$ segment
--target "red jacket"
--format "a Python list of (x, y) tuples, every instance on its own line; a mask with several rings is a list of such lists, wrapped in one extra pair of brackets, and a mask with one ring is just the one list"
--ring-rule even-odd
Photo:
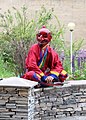
[(43, 51), (43, 49), (38, 45), (40, 44), (34, 44), (30, 49), (27, 56), (26, 61), (26, 68), (28, 69), (28, 73), (30, 71), (34, 71), (40, 78), (45, 75), (49, 74), (51, 75), (55, 75), (57, 77), (62, 73), (64, 75), (68, 73), (63, 69), (63, 68), (62, 64), (57, 53), (48, 45), (47, 46), (44, 50), (44, 54)]

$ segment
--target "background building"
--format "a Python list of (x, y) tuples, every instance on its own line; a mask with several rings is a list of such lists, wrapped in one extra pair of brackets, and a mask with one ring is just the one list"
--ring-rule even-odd
[[(13, 6), (19, 9), (24, 5), (27, 7), (28, 7), (28, 11), (29, 15), (28, 16), (32, 18), (34, 17), (36, 11), (41, 9), (42, 6), (44, 5), (44, 6), (47, 10), (51, 8), (54, 8), (54, 14), (58, 17), (61, 22), (61, 23), (65, 25), (66, 28), (69, 22), (74, 22), (76, 24), (75, 29), (73, 35), (73, 40), (78, 41), (76, 40), (84, 39), (84, 43), (83, 48), (85, 48), (86, 47), (85, 43), (86, 45), (86, 13), (85, 15), (86, 11), (86, 0), (14, 0), (16, 1), (12, 0), (0, 0), (0, 12), (3, 12), (7, 10), (8, 9), (12, 9)], [(68, 29), (68, 27), (65, 32), (65, 36), (64, 36), (67, 41), (68, 45), (70, 42), (70, 33)], [(55, 21), (53, 20), (54, 21), (53, 24), (55, 24)]]

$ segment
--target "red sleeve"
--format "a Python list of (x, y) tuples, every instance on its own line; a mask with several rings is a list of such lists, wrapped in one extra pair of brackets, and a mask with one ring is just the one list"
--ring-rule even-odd
[(37, 73), (38, 75), (43, 76), (44, 74), (43, 73), (39, 68), (37, 64), (37, 57), (38, 57), (36, 53), (36, 51), (35, 53), (33, 49), (31, 49), (28, 53), (28, 55), (26, 59), (26, 67), (28, 70), (29, 71), (33, 71)]
[(51, 69), (50, 73), (53, 74), (57, 76), (59, 76), (59, 75), (64, 69), (62, 65), (61, 61), (57, 53), (53, 51), (52, 51), (51, 55), (52, 53), (52, 62)]

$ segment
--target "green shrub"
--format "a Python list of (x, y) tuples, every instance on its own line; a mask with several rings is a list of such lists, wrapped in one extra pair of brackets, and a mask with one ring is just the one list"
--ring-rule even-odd
[[(56, 26), (49, 24), (49, 22), (52, 18), (54, 16), (53, 13), (53, 9), (50, 9), (48, 12), (43, 6), (40, 11), (36, 12), (36, 16), (35, 18), (30, 20), (26, 15), (27, 9), (25, 6), (23, 6), (20, 11), (13, 7), (13, 11), (12, 12), (9, 10), (3, 14), (0, 14), (0, 27), (3, 28), (1, 33), (0, 34), (0, 51), (3, 58), (4, 62), (8, 62), (8, 66), (9, 64), (11, 65), (11, 69), (15, 71), (13, 72), (17, 75), (21, 75), (22, 72), (22, 75), (25, 71), (25, 60), (29, 47), (35, 42), (37, 30), (38, 30), (43, 26), (41, 25), (45, 25), (51, 30), (52, 30), (53, 39), (52, 46), (59, 49), (59, 52), (61, 48), (62, 50), (62, 42), (59, 42), (60, 37), (61, 36), (59, 35), (63, 33), (62, 29), (64, 29), (59, 27), (57, 28)], [(57, 21), (57, 25), (58, 27), (58, 23)], [(58, 28), (58, 33), (57, 31)]]

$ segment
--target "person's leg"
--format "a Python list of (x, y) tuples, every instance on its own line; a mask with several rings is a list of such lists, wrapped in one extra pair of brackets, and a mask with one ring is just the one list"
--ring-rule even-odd
[(40, 79), (36, 74), (34, 71), (28, 71), (30, 72), (26, 72), (23, 76), (24, 79), (26, 79), (38, 82), (40, 81)]

